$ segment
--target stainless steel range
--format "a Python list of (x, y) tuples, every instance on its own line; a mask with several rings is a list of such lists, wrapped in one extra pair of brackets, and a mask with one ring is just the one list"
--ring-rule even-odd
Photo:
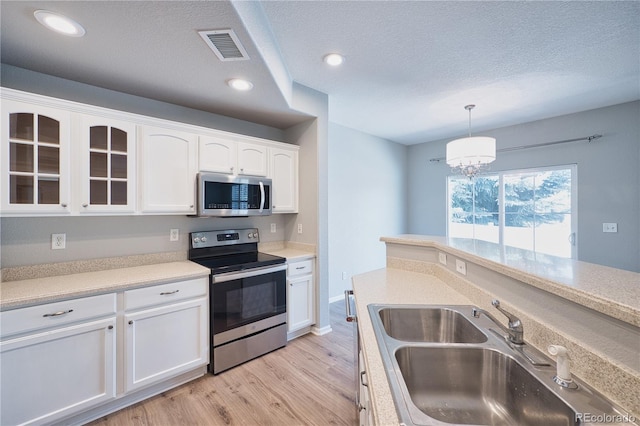
[(287, 342), (286, 305), (286, 258), (266, 254), (258, 251), (259, 234), (256, 228), (247, 229), (195, 232), (190, 234), (189, 259), (211, 269), (210, 282), (210, 308), (211, 356), (210, 371), (215, 374), (284, 346)]

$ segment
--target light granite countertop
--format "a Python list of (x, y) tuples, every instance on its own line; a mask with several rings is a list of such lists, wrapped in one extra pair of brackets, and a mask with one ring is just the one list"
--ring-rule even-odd
[[(470, 285), (444, 281), (444, 277), (453, 275), (436, 264), (421, 272), (417, 272), (390, 267), (354, 276), (352, 280), (356, 311), (370, 395), (373, 413), (377, 425), (398, 425), (399, 421), (388, 380), (367, 306), (373, 303), (396, 304), (415, 304), (478, 305), (473, 299), (476, 292)], [(610, 394), (606, 390), (601, 390), (604, 394), (633, 412), (638, 408), (637, 393), (640, 374), (631, 372), (631, 376), (621, 382), (617, 382)], [(615, 363), (597, 364), (598, 357), (588, 353), (588, 345), (580, 348), (570, 346), (574, 360), (595, 376), (590, 378), (599, 381), (599, 373), (605, 374)], [(543, 333), (542, 329), (527, 325), (528, 335), (532, 337)]]
[(123, 268), (48, 277), (4, 282), (0, 283), (0, 310), (5, 310), (68, 299), (123, 290), (174, 281), (206, 277), (210, 274), (210, 269), (189, 261), (179, 261), (149, 265)]
[(471, 239), (449, 239), (444, 237), (407, 234), (380, 238), (386, 243), (430, 247), (452, 254), (460, 258), (488, 268), (536, 287), (636, 326), (640, 326), (640, 273), (633, 272), (575, 260), (546, 255), (512, 247), (501, 247), (497, 244)]
[(296, 261), (309, 259), (313, 259), (316, 255), (314, 253), (297, 249), (289, 248), (281, 248), (283, 249), (267, 250), (261, 250), (265, 253), (286, 258), (288, 262), (292, 261)]

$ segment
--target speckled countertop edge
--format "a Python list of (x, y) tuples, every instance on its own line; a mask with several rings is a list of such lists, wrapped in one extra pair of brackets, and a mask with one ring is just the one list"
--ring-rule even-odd
[(0, 283), (0, 310), (6, 310), (86, 296), (120, 291), (132, 288), (140, 287), (178, 280), (183, 280), (207, 277), (210, 273), (209, 269), (189, 261), (180, 261), (141, 266), (80, 273), (43, 278), (4, 282)]
[[(540, 271), (536, 262), (522, 259), (518, 266), (509, 265), (474, 253), (459, 247), (469, 243), (473, 247), (479, 246), (489, 254), (493, 254), (491, 246), (497, 246), (490, 243), (459, 239), (449, 240), (445, 237), (413, 235), (401, 235), (393, 237), (382, 237), (380, 240), (386, 243), (391, 243), (435, 248), (485, 267), (577, 303), (636, 326), (640, 326), (640, 274), (585, 262), (544, 256), (545, 260), (551, 263), (548, 271)], [(564, 275), (570, 275), (570, 278), (556, 278), (555, 274), (561, 267)], [(533, 253), (525, 250), (511, 249), (521, 252), (525, 255)], [(589, 289), (575, 288), (580, 284)]]

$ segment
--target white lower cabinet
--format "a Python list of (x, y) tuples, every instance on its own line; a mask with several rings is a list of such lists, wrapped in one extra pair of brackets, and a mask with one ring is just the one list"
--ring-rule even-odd
[(102, 415), (125, 407), (149, 394), (149, 389), (163, 387), (160, 391), (170, 388), (172, 379), (191, 375), (209, 363), (208, 277), (204, 277), (131, 290), (57, 302), (0, 312), (1, 335), (0, 346), (0, 425), (68, 423), (84, 423), (99, 416), (86, 414), (96, 412)]
[(374, 425), (373, 415), (372, 412), (366, 372), (362, 351), (359, 351), (358, 356), (358, 394), (359, 426), (370, 426)]
[(315, 323), (315, 311), (314, 307), (315, 303), (314, 290), (313, 260), (304, 260), (302, 261), (292, 261), (288, 263), (287, 278), (287, 320), (289, 333), (300, 330)]
[(135, 313), (125, 315), (126, 345), (125, 391), (129, 392), (208, 363), (208, 335), (206, 328), (208, 317), (208, 299), (205, 297), (194, 300), (145, 310)]
[[(47, 314), (40, 315), (35, 308), (47, 308), (47, 305), (2, 313), (2, 320), (22, 320), (26, 323), (42, 320), (41, 328), (26, 335), (18, 333), (16, 337), (3, 338), (0, 344), (0, 368), (1, 372), (0, 395), (1, 400), (0, 425), (30, 424), (46, 424), (107, 402), (116, 398), (116, 332), (115, 295), (103, 295), (99, 301), (107, 303), (105, 311), (111, 306), (112, 315), (106, 318), (86, 321), (85, 307), (97, 306), (96, 302), (87, 305), (84, 301), (97, 298), (78, 299), (67, 303), (72, 309), (51, 311)], [(64, 326), (55, 326), (59, 320)], [(73, 323), (74, 315), (78, 319)]]

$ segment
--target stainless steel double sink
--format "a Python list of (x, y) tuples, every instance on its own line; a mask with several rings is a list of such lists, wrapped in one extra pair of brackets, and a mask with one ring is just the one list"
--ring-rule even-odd
[(556, 370), (554, 361), (528, 345), (513, 345), (501, 335), (501, 331), (493, 321), (484, 316), (477, 318), (472, 315), (473, 306), (445, 305), (387, 305), (373, 304), (368, 307), (399, 418), (405, 425), (469, 425), (552, 426), (585, 425), (585, 412), (590, 416), (606, 415), (623, 417), (625, 413), (585, 384), (578, 381), (578, 389), (563, 389), (552, 380)]

